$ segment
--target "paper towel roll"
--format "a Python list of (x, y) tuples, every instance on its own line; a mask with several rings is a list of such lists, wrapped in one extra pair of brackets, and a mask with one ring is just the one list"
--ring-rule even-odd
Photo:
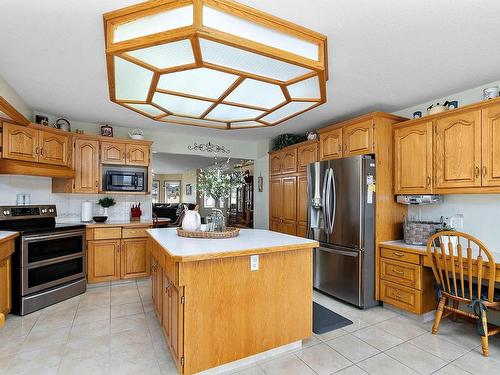
[(92, 222), (92, 202), (88, 201), (84, 201), (82, 202), (81, 213), (81, 221), (84, 222)]

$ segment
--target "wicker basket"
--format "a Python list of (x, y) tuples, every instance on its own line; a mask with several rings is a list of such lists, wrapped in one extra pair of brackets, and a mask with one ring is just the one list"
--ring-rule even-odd
[(226, 227), (226, 230), (222, 232), (195, 231), (185, 231), (181, 228), (177, 228), (177, 235), (181, 237), (191, 238), (214, 239), (220, 239), (233, 238), (239, 236), (240, 229), (232, 227)]
[(406, 244), (417, 245), (426, 245), (429, 237), (442, 227), (442, 224), (439, 222), (425, 221), (406, 221), (404, 225), (404, 241)]

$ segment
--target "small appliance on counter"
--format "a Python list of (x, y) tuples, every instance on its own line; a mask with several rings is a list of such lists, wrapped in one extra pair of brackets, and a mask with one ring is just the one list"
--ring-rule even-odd
[(409, 205), (420, 205), (435, 204), (442, 203), (444, 200), (442, 195), (397, 195), (397, 203)]

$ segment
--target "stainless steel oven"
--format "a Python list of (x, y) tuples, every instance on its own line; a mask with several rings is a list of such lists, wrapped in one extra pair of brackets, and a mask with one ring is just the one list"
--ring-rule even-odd
[(21, 290), (23, 296), (74, 280), (85, 277), (86, 272), (85, 265), (85, 230), (70, 230), (72, 231), (53, 232), (42, 234), (27, 235), (22, 237), (21, 244)]
[(142, 192), (146, 191), (146, 175), (147, 175), (145, 171), (131, 170), (105, 170), (104, 182), (105, 186), (104, 187), (105, 191), (121, 191)]

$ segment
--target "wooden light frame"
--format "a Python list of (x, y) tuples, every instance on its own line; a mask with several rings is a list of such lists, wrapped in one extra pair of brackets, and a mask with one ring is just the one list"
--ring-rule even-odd
[[(327, 40), (325, 36), (300, 26), (230, 0), (152, 0), (104, 14), (104, 21), (107, 68), (110, 100), (126, 108), (157, 121), (176, 124), (206, 127), (226, 130), (265, 127), (273, 126), (314, 108), (326, 102), (326, 83), (328, 79)], [(302, 40), (318, 48), (317, 60), (306, 57), (209, 27), (203, 24), (203, 10), (205, 6), (241, 21), (250, 22), (271, 32)], [(227, 46), (304, 69), (308, 72), (287, 80), (282, 80), (232, 68), (205, 61), (199, 40), (218, 43)], [(237, 76), (236, 80), (217, 98), (210, 98), (159, 88), (158, 83), (162, 75), (190, 70), (204, 68)], [(153, 16), (190, 5), (193, 10), (192, 25), (186, 26), (120, 41), (114, 42), (115, 31), (121, 26), (145, 17)], [(116, 97), (115, 58), (120, 58), (152, 73), (147, 96), (142, 100), (131, 100)], [(130, 52), (167, 44), (179, 41), (190, 41), (195, 62), (161, 69), (128, 54)], [(269, 109), (244, 103), (229, 102), (225, 99), (246, 80), (252, 80), (275, 85), (281, 89), (283, 101)], [(198, 117), (176, 113), (156, 103), (153, 98), (156, 94), (167, 94), (177, 98), (186, 98), (186, 100), (200, 100), (211, 105)], [(237, 109), (260, 111), (259, 115), (251, 118), (227, 119), (210, 118), (210, 113), (220, 104), (233, 106)], [(291, 97), (289, 86), (311, 79), (318, 84), (317, 97)], [(302, 103), (300, 110), (271, 121), (264, 119), (269, 115), (278, 111), (290, 103)], [(150, 109), (161, 113), (155, 115), (133, 107), (135, 105), (148, 105)]]

